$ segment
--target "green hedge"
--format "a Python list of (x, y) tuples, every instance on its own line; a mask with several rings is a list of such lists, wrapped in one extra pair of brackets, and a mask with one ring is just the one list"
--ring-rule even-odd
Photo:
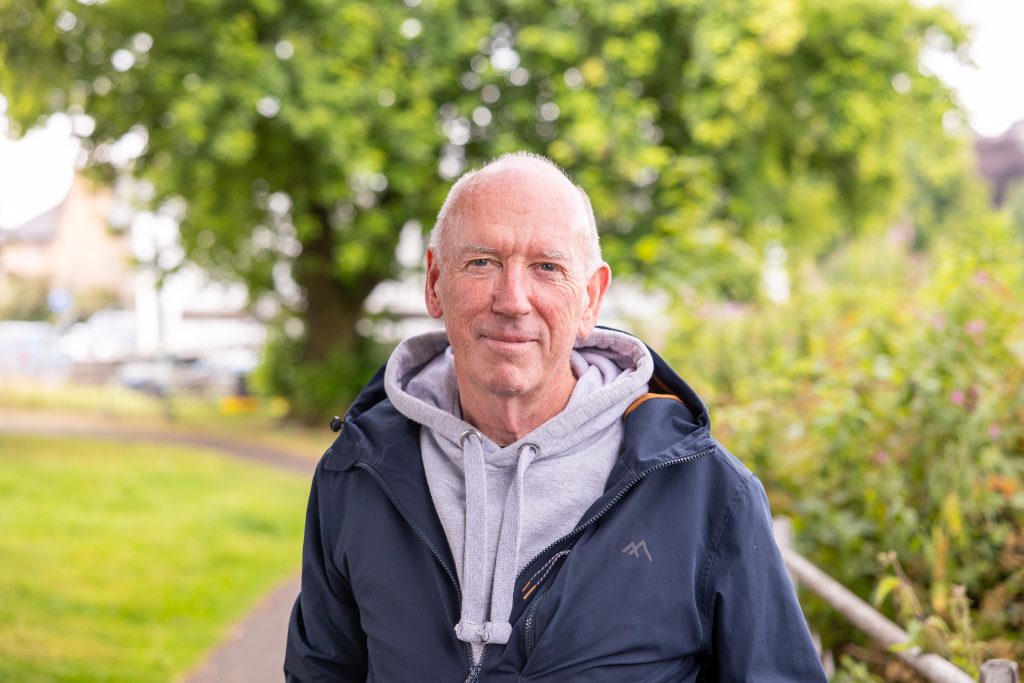
[[(802, 270), (794, 279), (794, 296), (783, 305), (765, 303), (741, 307), (695, 301), (684, 309), (668, 355), (710, 401), (716, 433), (766, 482), (775, 513), (794, 516), (801, 551), (865, 598), (871, 596), (907, 626), (918, 642), (972, 669), (986, 656), (1024, 657), (1024, 426), (1024, 255), (1018, 234), (998, 215), (934, 241), (929, 254), (913, 253), (898, 236), (852, 244), (827, 264)], [(840, 617), (808, 598), (805, 608), (827, 645), (838, 646), (857, 637)]]

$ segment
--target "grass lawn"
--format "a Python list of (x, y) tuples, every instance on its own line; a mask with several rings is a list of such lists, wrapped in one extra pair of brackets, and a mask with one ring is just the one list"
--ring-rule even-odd
[(303, 516), (309, 478), (229, 459), (196, 449), (130, 442), (0, 435), (0, 681), (167, 682), (191, 668), (270, 587), (299, 568)]

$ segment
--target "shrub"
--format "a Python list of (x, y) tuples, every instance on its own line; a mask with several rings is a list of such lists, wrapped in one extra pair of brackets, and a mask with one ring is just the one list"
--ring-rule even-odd
[[(1020, 633), (1024, 625), (1024, 336), (1024, 256), (1017, 232), (1001, 217), (991, 217), (971, 228), (935, 240), (928, 254), (913, 254), (897, 241), (878, 240), (850, 245), (828, 264), (797, 274), (793, 298), (784, 305), (757, 304), (742, 308), (710, 303), (682, 315), (682, 333), (667, 355), (708, 399), (719, 437), (753, 468), (768, 488), (775, 513), (793, 516), (802, 552), (865, 598), (888, 573), (877, 557), (893, 550), (910, 586), (927, 595), (922, 612), (908, 618), (917, 632), (930, 616), (951, 626), (958, 622), (954, 587), (963, 585), (977, 642), (983, 641), (990, 656), (1021, 657)], [(809, 599), (805, 607), (814, 626), (832, 647), (854, 637), (842, 619)], [(980, 650), (973, 641), (960, 649), (969, 668)]]

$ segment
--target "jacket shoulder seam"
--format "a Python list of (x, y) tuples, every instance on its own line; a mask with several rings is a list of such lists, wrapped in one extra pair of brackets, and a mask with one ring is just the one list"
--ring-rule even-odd
[(679, 403), (683, 403), (683, 401), (677, 396), (673, 394), (647, 393), (634, 401), (625, 411), (623, 417), (627, 417), (635, 410), (648, 401), (655, 399), (666, 399), (673, 400)]

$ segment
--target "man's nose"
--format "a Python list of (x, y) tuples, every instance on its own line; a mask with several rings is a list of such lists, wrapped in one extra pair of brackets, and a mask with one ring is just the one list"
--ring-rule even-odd
[(508, 316), (521, 316), (529, 313), (531, 309), (528, 293), (528, 285), (525, 275), (520, 268), (510, 267), (505, 267), (494, 285), (492, 308), (493, 312)]

